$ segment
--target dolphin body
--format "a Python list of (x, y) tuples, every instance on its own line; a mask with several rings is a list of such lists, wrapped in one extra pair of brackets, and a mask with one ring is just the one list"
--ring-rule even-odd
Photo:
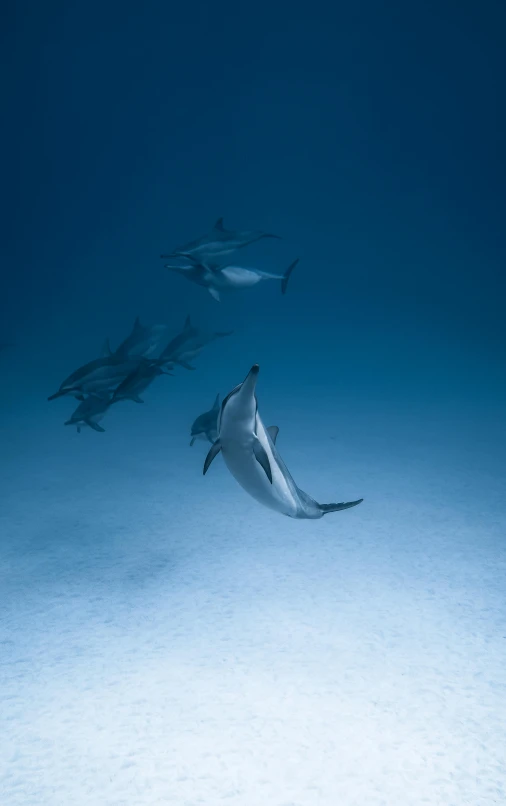
[(218, 332), (207, 334), (194, 327), (191, 322), (190, 316), (187, 316), (183, 329), (177, 336), (172, 339), (162, 352), (159, 359), (159, 363), (173, 363), (178, 364), (188, 369), (195, 369), (188, 362), (200, 354), (201, 350), (208, 344), (218, 338), (231, 335), (233, 331), (223, 332)]
[(191, 438), (190, 447), (194, 444), (197, 439), (203, 439), (213, 443), (218, 439), (218, 421), (220, 410), (219, 395), (218, 393), (211, 409), (197, 417), (192, 426), (191, 431)]
[(47, 399), (51, 400), (66, 395), (71, 395), (81, 400), (88, 394), (99, 394), (113, 390), (127, 376), (136, 368), (142, 359), (138, 357), (123, 357), (115, 354), (96, 359), (81, 367), (65, 379), (57, 392)]
[(219, 421), (219, 436), (211, 448), (205, 461), (203, 472), (206, 473), (215, 456), (221, 451), (227, 467), (243, 489), (263, 505), (287, 516), (298, 519), (317, 519), (328, 513), (343, 510), (358, 505), (363, 499), (342, 503), (320, 504), (297, 486), (276, 449), (277, 426), (265, 427), (258, 412), (255, 388), (260, 367), (254, 364), (243, 383), (234, 388), (223, 401)]
[(98, 432), (103, 432), (106, 430), (98, 424), (102, 420), (113, 401), (108, 394), (106, 395), (91, 395), (82, 401), (64, 425), (75, 425), (79, 434), (83, 426), (87, 426)]
[(161, 349), (168, 329), (166, 325), (160, 325), (146, 326), (141, 324), (139, 316), (135, 321), (131, 332), (123, 341), (115, 351), (111, 350), (108, 339), (104, 346), (103, 352), (105, 356), (109, 356), (113, 355), (117, 356), (128, 357), (137, 356), (147, 358), (152, 356)]
[(111, 402), (117, 402), (120, 400), (132, 400), (138, 403), (144, 402), (140, 396), (152, 383), (158, 376), (171, 374), (169, 370), (172, 366), (167, 364), (165, 368), (157, 361), (152, 361), (142, 360), (139, 364), (119, 385), (114, 392)]
[(222, 218), (221, 216), (216, 222), (211, 232), (174, 250), (170, 255), (160, 255), (164, 260), (172, 257), (191, 256), (197, 258), (203, 258), (229, 254), (234, 251), (247, 246), (264, 238), (279, 238), (279, 236), (261, 231), (243, 231), (225, 230)]
[(214, 299), (220, 302), (220, 291), (229, 291), (252, 287), (256, 285), (263, 280), (277, 280), (281, 282), (281, 292), (285, 293), (291, 273), (300, 259), (295, 260), (282, 275), (272, 273), (253, 268), (247, 268), (231, 265), (220, 266), (204, 260), (200, 261), (190, 256), (186, 259), (193, 261), (190, 265), (176, 265), (166, 264), (165, 268), (180, 274), (193, 282), (206, 288)]

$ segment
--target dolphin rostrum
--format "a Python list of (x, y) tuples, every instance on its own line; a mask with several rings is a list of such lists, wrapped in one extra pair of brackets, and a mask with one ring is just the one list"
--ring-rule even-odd
[(177, 265), (165, 264), (166, 268), (182, 275), (191, 281), (206, 288), (214, 299), (220, 302), (220, 291), (236, 290), (251, 287), (266, 279), (280, 281), (282, 294), (285, 293), (291, 273), (297, 264), (298, 259), (291, 263), (283, 275), (276, 274), (253, 268), (245, 268), (233, 265), (226, 265), (220, 266), (209, 261), (200, 261), (188, 255), (187, 259), (192, 261), (190, 265)]
[(206, 439), (213, 444), (218, 439), (218, 419), (220, 411), (219, 394), (215, 398), (212, 408), (199, 416), (194, 422), (191, 429), (191, 439), (190, 446), (192, 446), (197, 439)]
[(265, 506), (290, 517), (300, 519), (317, 519), (328, 513), (354, 507), (364, 499), (341, 503), (320, 504), (297, 486), (276, 449), (276, 440), (279, 429), (275, 426), (265, 428), (258, 411), (255, 389), (260, 366), (254, 364), (243, 383), (234, 388), (223, 401), (219, 421), (219, 436), (208, 453), (203, 470), (205, 474), (214, 458), (221, 450), (226, 465), (239, 484), (254, 498)]
[(63, 424), (68, 425), (75, 425), (79, 434), (83, 426), (87, 426), (98, 432), (103, 432), (106, 430), (98, 424), (103, 418), (110, 406), (112, 402), (108, 394), (100, 395), (94, 395), (92, 394), (81, 402), (69, 419)]
[(135, 369), (142, 360), (138, 357), (123, 357), (115, 354), (96, 359), (81, 367), (69, 376), (61, 385), (58, 391), (47, 399), (51, 400), (66, 395), (72, 395), (82, 400), (85, 395), (101, 393), (113, 390), (121, 381)]
[(173, 254), (160, 256), (165, 259), (173, 257), (190, 256), (203, 258), (228, 254), (236, 250), (247, 246), (264, 238), (279, 238), (279, 236), (255, 230), (249, 231), (243, 231), (225, 230), (222, 216), (216, 222), (211, 232), (174, 250)]

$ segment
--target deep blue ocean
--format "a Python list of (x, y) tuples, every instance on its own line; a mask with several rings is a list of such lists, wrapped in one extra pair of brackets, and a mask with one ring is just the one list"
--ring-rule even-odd
[[(490, 806), (506, 799), (506, 194), (506, 7), (501, 2), (341, 3), (75, 3), (8, 3), (2, 28), (3, 143), (0, 335), (0, 806), (216, 806)], [(262, 422), (280, 427), (277, 447), (299, 486), (320, 502), (363, 500), (359, 506), (315, 520), (292, 519), (264, 507), (239, 486), (219, 455), (203, 477), (209, 442), (190, 443), (192, 422), (240, 383), (256, 362), (261, 366), (256, 391)], [(135, 325), (167, 327), (158, 352), (183, 329), (187, 316), (201, 333), (229, 333), (151, 384), (140, 397), (111, 405), (97, 429), (64, 425), (80, 402), (68, 394), (48, 401), (72, 372), (119, 346)], [(281, 275), (298, 258), (284, 295), (277, 279), (212, 297), (206, 288), (166, 268), (165, 255), (211, 231), (220, 217), (229, 230), (256, 230), (276, 234), (221, 257), (222, 263)]]

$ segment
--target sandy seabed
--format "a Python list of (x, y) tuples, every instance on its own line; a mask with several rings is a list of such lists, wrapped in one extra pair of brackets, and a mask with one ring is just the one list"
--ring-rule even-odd
[(237, 486), (219, 459), (204, 480), (201, 474), (206, 445), (187, 446), (187, 409), (175, 413), (164, 431), (147, 416), (128, 432), (121, 419), (135, 416), (125, 409), (103, 434), (70, 432), (54, 424), (64, 418), (52, 408), (46, 423), (27, 417), (1, 426), (5, 453), (1, 459), (1, 682), (0, 801), (3, 806), (195, 806), (227, 803), (236, 806), (480, 806), (506, 803), (506, 528), (504, 426), (484, 417), (481, 434), (463, 442), (451, 420), (434, 422), (420, 435), (409, 417), (380, 420), (365, 434), (360, 416), (338, 431), (329, 411), (300, 428), (295, 411), (282, 423), (278, 447), (301, 486), (321, 501), (365, 496), (362, 506), (315, 521), (292, 521), (260, 507)]

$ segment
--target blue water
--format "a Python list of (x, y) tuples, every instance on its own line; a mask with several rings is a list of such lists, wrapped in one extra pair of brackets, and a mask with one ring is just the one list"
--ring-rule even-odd
[[(340, 806), (488, 806), (506, 797), (505, 734), (506, 406), (505, 221), (505, 8), (499, 3), (373, 4), (370, 0), (353, 5), (233, 4), (32, 4), (8, 8), (3, 31), (4, 77), (2, 280), (0, 331), (0, 441), (0, 801), (3, 806), (131, 805)], [(299, 485), (320, 502), (365, 499), (359, 507), (312, 522), (287, 519), (262, 507), (241, 489), (218, 457), (204, 478), (205, 442), (189, 447), (191, 422), (243, 379), (253, 363), (261, 365), (257, 393), (262, 420), (280, 426), (278, 448)], [(99, 356), (106, 336), (115, 347), (128, 335), (136, 316), (179, 333), (188, 314), (200, 329), (234, 333), (205, 347), (193, 372), (180, 367), (145, 391), (143, 405), (127, 401), (109, 409), (101, 433), (62, 426), (77, 404), (70, 397), (46, 401), (74, 369)], [(282, 239), (261, 241), (231, 256), (235, 263), (280, 273), (299, 257), (285, 296), (271, 280), (214, 301), (205, 289), (167, 271), (158, 256), (208, 231), (220, 215), (228, 228), (273, 231)]]

